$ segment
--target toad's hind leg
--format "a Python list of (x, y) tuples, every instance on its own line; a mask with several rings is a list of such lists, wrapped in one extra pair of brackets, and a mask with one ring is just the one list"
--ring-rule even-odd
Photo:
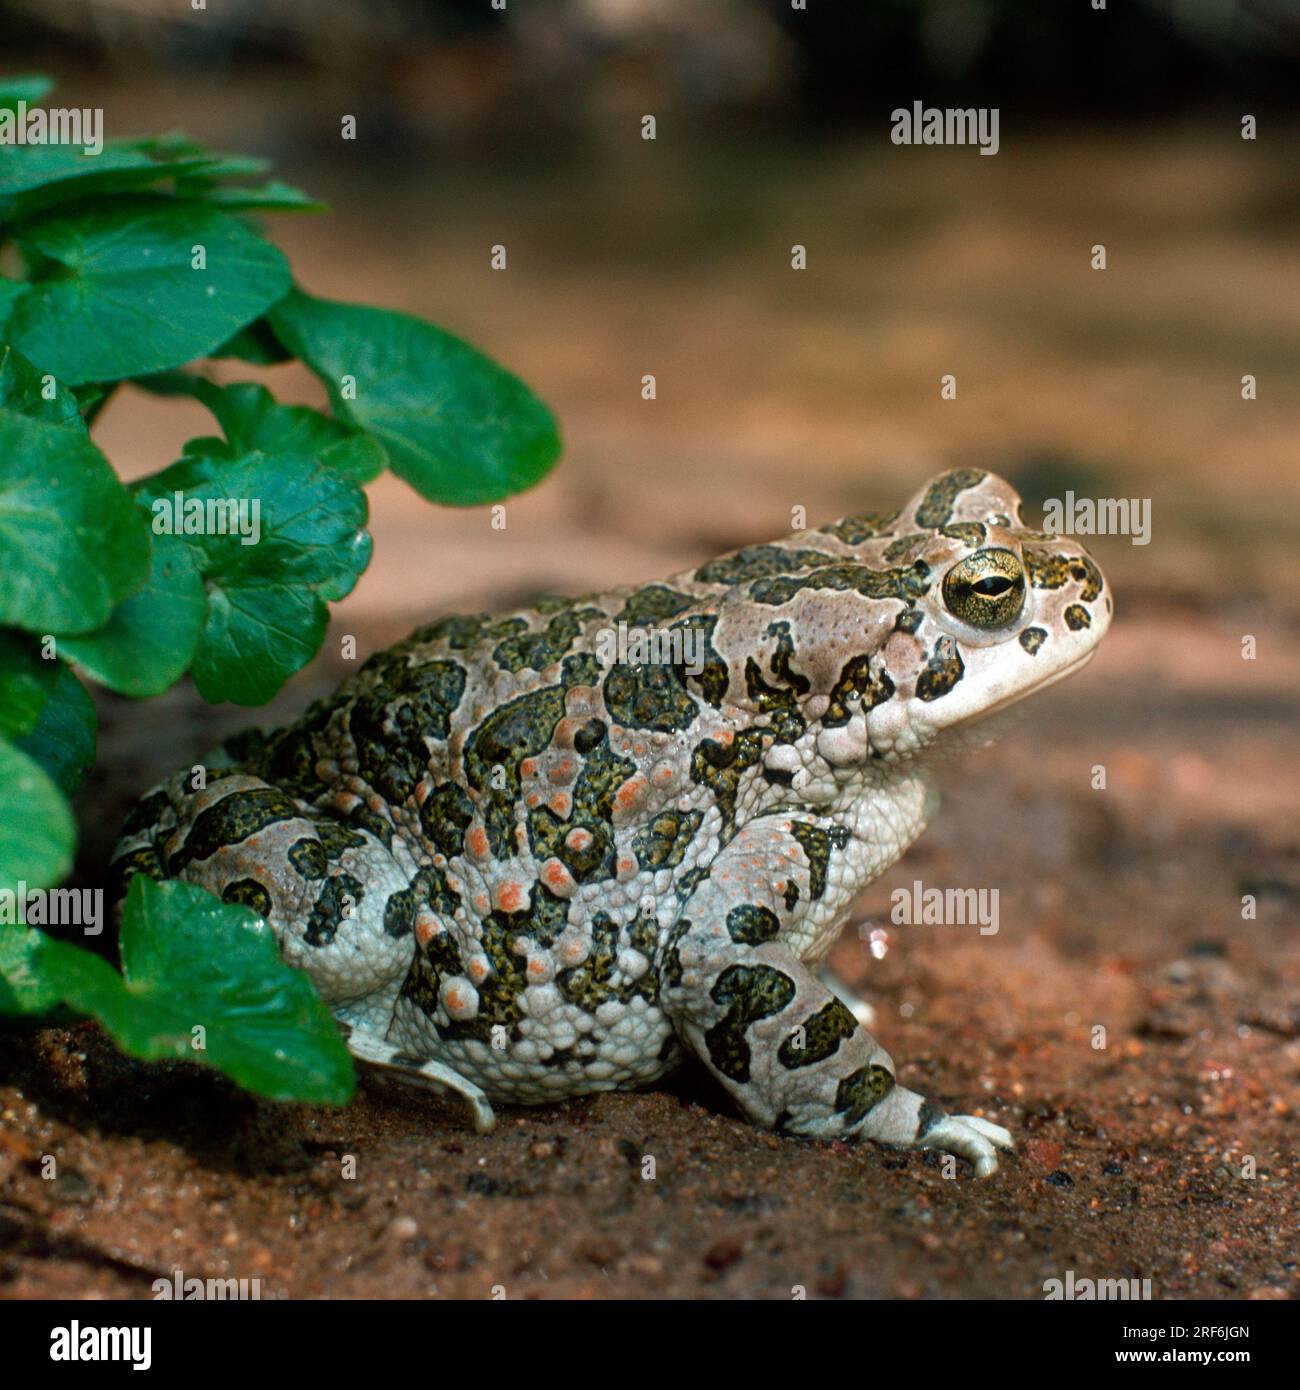
[(238, 767), (212, 771), (205, 786), (194, 789), (180, 773), (146, 796), (131, 819), (114, 858), (114, 872), (124, 885), (137, 872), (156, 878), (179, 878), (201, 885), (225, 901), (246, 904), (272, 927), (284, 960), (308, 973), (324, 1003), (341, 1016), (353, 1056), (404, 1080), (459, 1094), (469, 1103), (478, 1132), (491, 1130), (494, 1115), (485, 1093), (440, 1060), (408, 1053), (381, 1037), (410, 966), (417, 931), (435, 928), (430, 871), (416, 867), (388, 827), (373, 816), (365, 823), (352, 823)]
[(764, 1127), (822, 1139), (870, 1139), (892, 1145), (940, 1149), (967, 1158), (981, 1178), (997, 1170), (997, 1149), (1012, 1146), (1007, 1130), (976, 1117), (949, 1115), (921, 1096), (896, 1084), (893, 1062), (851, 1012), (786, 943), (798, 940), (796, 906), (820, 896), (804, 846), (809, 827), (776, 814), (751, 821), (721, 853), (685, 903), (660, 952), (661, 1002), (682, 1038), (731, 1094), (752, 1122)]
[(859, 997), (849, 984), (826, 960), (818, 965), (816, 972), (817, 977), (835, 997), (844, 1005), (863, 1028), (870, 1029), (876, 1023), (876, 1010), (869, 1002)]
[(443, 1093), (449, 1092), (462, 1096), (469, 1106), (477, 1134), (487, 1134), (495, 1127), (495, 1116), (487, 1095), (477, 1086), (445, 1063), (435, 1059), (415, 1056), (361, 1027), (344, 1024), (349, 1051), (358, 1060), (406, 1084), (425, 1086)]
[(285, 962), (307, 972), (324, 1002), (333, 1009), (363, 1001), (376, 1016), (390, 1009), (411, 962), (416, 927), (433, 917), (423, 879), (391, 829), (374, 817), (366, 824), (349, 822), (248, 771), (213, 769), (202, 787), (192, 787), (186, 774), (175, 775), (146, 796), (128, 820), (110, 869), (123, 888), (136, 872), (158, 879), (181, 879), (204, 887), (222, 900), (248, 906), (270, 924)]

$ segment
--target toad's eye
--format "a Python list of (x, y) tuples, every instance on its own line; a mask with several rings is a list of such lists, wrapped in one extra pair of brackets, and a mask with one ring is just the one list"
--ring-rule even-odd
[(960, 561), (950, 569), (943, 582), (942, 591), (945, 604), (954, 617), (973, 627), (986, 630), (1007, 626), (1020, 616), (1025, 600), (1025, 576), (1020, 560), (1013, 552), (1003, 549), (985, 549), (977, 552)]

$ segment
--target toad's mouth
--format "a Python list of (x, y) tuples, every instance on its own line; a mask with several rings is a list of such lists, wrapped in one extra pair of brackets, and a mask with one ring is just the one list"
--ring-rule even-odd
[(1095, 656), (1097, 648), (1094, 646), (1072, 661), (1048, 676), (1007, 694), (987, 707), (972, 719), (972, 723), (978, 723), (1016, 704), (1031, 695), (1042, 691), (1080, 670)]

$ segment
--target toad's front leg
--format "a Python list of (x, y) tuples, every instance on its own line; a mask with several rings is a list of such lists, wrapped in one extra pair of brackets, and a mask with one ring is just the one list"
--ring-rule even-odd
[(997, 1169), (996, 1148), (1012, 1146), (1007, 1130), (976, 1117), (948, 1115), (923, 1097), (896, 1084), (892, 1060), (838, 998), (796, 957), (789, 944), (813, 889), (811, 866), (789, 816), (775, 815), (754, 820), (735, 836), (685, 903), (677, 924), (665, 942), (660, 965), (663, 1004), (686, 1045), (704, 1062), (756, 1125), (815, 1138), (868, 1138), (892, 1145), (937, 1148), (969, 1159), (979, 1177)]

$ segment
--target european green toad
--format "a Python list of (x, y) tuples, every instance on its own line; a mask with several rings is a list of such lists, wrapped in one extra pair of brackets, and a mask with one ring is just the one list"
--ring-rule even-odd
[(492, 1126), (491, 1100), (529, 1103), (653, 1082), (690, 1055), (703, 1062), (754, 1124), (790, 1134), (932, 1147), (966, 1157), (983, 1176), (1012, 1141), (1006, 1130), (979, 1117), (951, 1115), (895, 1082), (893, 1062), (817, 972), (860, 892), (904, 852), (936, 809), (931, 769), (935, 752), (963, 745), (972, 724), (1075, 670), (1091, 657), (1110, 622), (1112, 602), (1097, 566), (1074, 539), (1025, 529), (1016, 492), (991, 473), (961, 468), (933, 479), (897, 513), (860, 515), (735, 552), (659, 582), (509, 612), (442, 618), (375, 657), (292, 727), (239, 739), (204, 779), (182, 771), (152, 791), (132, 815), (114, 861), (122, 883), (137, 872), (192, 881), (265, 917), (289, 962), (307, 971), (343, 1026), (356, 1057), (467, 1098), (480, 1131)]

